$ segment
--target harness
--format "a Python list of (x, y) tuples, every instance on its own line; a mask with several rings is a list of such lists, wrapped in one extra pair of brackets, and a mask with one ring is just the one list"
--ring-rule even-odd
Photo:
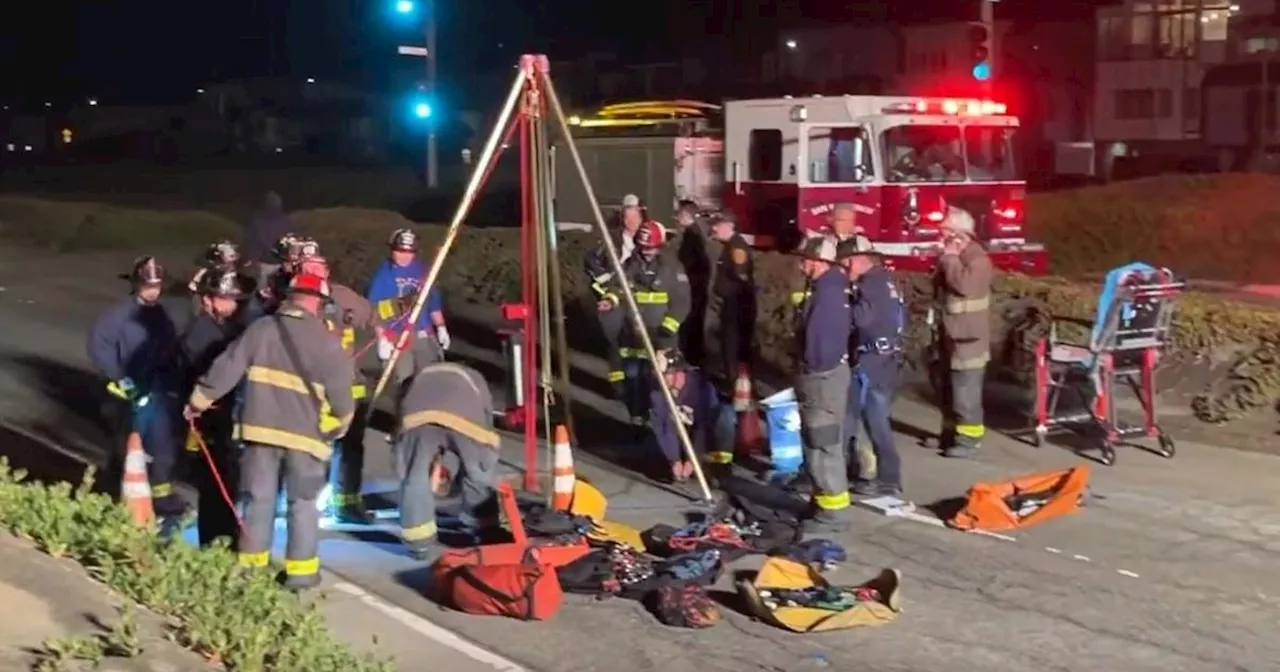
[(866, 341), (860, 340), (855, 349), (855, 354), (900, 354), (903, 350), (903, 334), (905, 330), (905, 302), (890, 279), (885, 281), (889, 283), (891, 294), (896, 303), (894, 311), (894, 331), (892, 336), (880, 337)]

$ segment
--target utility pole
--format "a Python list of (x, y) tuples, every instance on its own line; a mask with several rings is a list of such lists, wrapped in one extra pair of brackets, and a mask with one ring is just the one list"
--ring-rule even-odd
[[(427, 0), (425, 9), (426, 49), (426, 88), (427, 100), (434, 104), (437, 75), (437, 49), (436, 6), (439, 0)], [(439, 187), (438, 144), (434, 117), (428, 121), (426, 169), (428, 187), (433, 189)]]
[(991, 98), (993, 90), (993, 83), (999, 71), (998, 62), (998, 43), (994, 15), (994, 6), (998, 0), (979, 0), (980, 6), (980, 21), (986, 28), (988, 32), (988, 46), (989, 52), (988, 57), (989, 75), (981, 81), (984, 97)]

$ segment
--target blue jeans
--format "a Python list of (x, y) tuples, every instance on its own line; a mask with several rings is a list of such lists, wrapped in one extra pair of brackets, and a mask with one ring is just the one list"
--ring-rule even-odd
[(851, 379), (849, 398), (846, 409), (845, 428), (850, 465), (856, 465), (858, 460), (857, 442), (859, 424), (865, 426), (869, 436), (876, 462), (876, 482), (901, 488), (901, 461), (895, 445), (891, 421), (892, 406), (898, 382), (896, 369), (878, 365), (869, 367), (858, 367)]

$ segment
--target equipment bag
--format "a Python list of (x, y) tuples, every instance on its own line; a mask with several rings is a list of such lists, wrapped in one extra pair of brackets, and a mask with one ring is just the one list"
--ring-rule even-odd
[(437, 576), (437, 589), (444, 600), (451, 606), (467, 614), (504, 616), (529, 621), (551, 620), (563, 603), (563, 592), (554, 568), (546, 565), (526, 563), (506, 565), (466, 565), (454, 567)]
[(1083, 503), (1090, 475), (1087, 466), (1083, 464), (1070, 469), (1026, 475), (996, 483), (977, 483), (968, 490), (964, 507), (947, 522), (949, 526), (961, 530), (1006, 531), (1024, 527), (1050, 519), (1076, 512)]

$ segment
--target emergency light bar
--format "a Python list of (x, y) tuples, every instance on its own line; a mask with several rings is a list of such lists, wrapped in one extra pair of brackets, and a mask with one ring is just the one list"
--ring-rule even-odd
[(884, 113), (905, 113), (959, 115), (969, 116), (1002, 115), (1007, 114), (1007, 105), (995, 102), (970, 99), (948, 99), (946, 100), (919, 100), (912, 102), (895, 103), (884, 108)]

